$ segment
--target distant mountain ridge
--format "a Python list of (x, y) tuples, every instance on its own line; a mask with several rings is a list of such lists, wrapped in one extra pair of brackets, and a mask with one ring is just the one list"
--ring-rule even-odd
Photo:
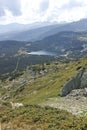
[[(5, 40), (11, 40), (26, 41), (35, 41), (43, 38), (44, 37), (43, 34), (45, 34), (49, 31), (54, 28), (56, 28), (56, 26), (59, 27), (57, 26), (62, 26), (62, 24), (60, 25), (56, 24), (52, 25), (48, 23), (49, 24), (44, 23), (42, 26), (41, 24), (35, 25), (19, 25), (21, 24), (17, 25), (19, 24), (15, 25), (16, 24), (8, 25), (7, 27), (7, 24), (5, 29), (4, 27), (6, 26), (2, 26), (0, 29), (0, 30), (4, 30), (0, 32), (3, 32), (1, 33), (0, 34), (0, 41)], [(8, 32), (9, 29), (11, 30), (9, 31)], [(11, 29), (9, 28), (13, 28)]]
[(48, 22), (40, 23), (42, 22), (38, 22), (30, 24), (25, 24), (13, 23), (4, 25), (0, 25), (0, 34), (11, 32), (17, 32), (15, 33), (20, 32), (21, 32), (29, 30), (38, 28), (48, 26), (53, 24)]
[[(15, 29), (16, 30), (12, 32), (10, 29), (11, 32), (8, 31), (8, 32), (1, 34), (0, 35), (0, 41), (5, 40), (11, 40), (26, 41), (35, 41), (40, 40), (48, 36), (54, 35), (55, 34), (59, 32), (66, 31), (75, 31), (73, 32), (87, 31), (87, 19), (82, 19), (82, 20), (75, 22), (63, 24), (56, 24), (52, 25), (48, 23), (43, 23), (41, 26), (41, 23), (36, 23), (36, 25), (32, 24), (33, 25), (16, 25), (17, 30)], [(13, 28), (16, 26), (12, 27)], [(11, 26), (10, 24), (9, 26)]]

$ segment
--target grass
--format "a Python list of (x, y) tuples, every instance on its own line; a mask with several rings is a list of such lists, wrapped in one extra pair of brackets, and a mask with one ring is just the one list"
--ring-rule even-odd
[[(61, 111), (57, 109), (49, 107), (40, 108), (42, 107), (35, 105), (27, 105), (25, 106), (14, 110), (8, 109), (7, 114), (8, 112), (8, 116), (3, 116), (2, 120), (1, 120), (3, 128), (5, 129), (3, 130), (6, 130), (6, 127), (12, 127), (16, 130), (18, 130), (20, 127), (20, 130), (26, 129), (31, 130), (34, 128), (36, 130), (38, 129), (43, 130), (76, 130), (74, 129), (80, 130), (84, 130), (82, 129), (87, 130), (85, 129), (87, 125), (87, 120), (86, 118), (82, 118), (74, 116), (71, 114), (65, 111)], [(2, 116), (2, 114), (0, 111), (0, 115)], [(11, 130), (11, 128), (9, 129)]]
[[(87, 68), (87, 58), (83, 58), (78, 61), (66, 63), (59, 63), (58, 61), (58, 64), (52, 63), (50, 65), (46, 65), (46, 63), (44, 67), (49, 71), (43, 75), (39, 75), (39, 77), (34, 79), (33, 78), (31, 82), (28, 82), (25, 85), (24, 83), (23, 89), (18, 89), (19, 85), (17, 85), (16, 81), (18, 81), (23, 77), (24, 79), (26, 74), (26, 76), (27, 81), (29, 81), (31, 78), (32, 77), (25, 72), (23, 76), (17, 77), (14, 82), (14, 87), (12, 88), (0, 88), (0, 94), (4, 96), (5, 96), (8, 94), (9, 94), (9, 98), (4, 101), (0, 103), (0, 119), (1, 119), (4, 130), (9, 126), (10, 128), (10, 123), (11, 123), (15, 130), (17, 129), (24, 130), (38, 130), (36, 129), (43, 130), (86, 130), (87, 126), (87, 118), (85, 117), (77, 117), (68, 112), (53, 108), (47, 107), (43, 107), (43, 108), (37, 105), (42, 103), (50, 98), (59, 97), (61, 91), (61, 87), (62, 87), (64, 83), (77, 73), (79, 67), (83, 67)], [(17, 102), (22, 102), (24, 105), (24, 107), (18, 108), (14, 110), (11, 109), (10, 101)], [(0, 84), (2, 86), (11, 85), (12, 83), (12, 81), (8, 81), (8, 80), (3, 83), (1, 81)], [(38, 65), (36, 65), (36, 68), (38, 68)], [(10, 130), (12, 130), (11, 127)]]
[[(86, 58), (82, 59), (80, 61), (67, 63), (59, 63), (57, 64), (53, 63), (49, 65), (45, 65), (45, 68), (50, 70), (42, 76), (40, 76), (34, 80), (31, 81), (33, 82), (29, 82), (23, 86), (23, 90), (19, 88), (18, 90), (19, 84), (17, 86), (17, 83), (14, 83), (14, 87), (9, 90), (7, 88), (7, 90), (2, 88), (0, 92), (7, 93), (9, 92), (10, 99), (8, 100), (12, 100), (16, 102), (21, 102), (25, 104), (36, 104), (36, 105), (40, 103), (41, 103), (48, 98), (55, 97), (56, 97), (60, 94), (61, 90), (61, 88), (65, 82), (71, 78), (72, 76), (76, 74), (78, 70), (76, 69), (79, 67), (83, 67), (87, 68), (87, 62)], [(27, 80), (30, 80), (31, 78), (32, 77), (25, 72), (24, 77), (24, 79), (27, 78)], [(12, 81), (7, 81), (9, 82), (6, 81), (6, 83), (3, 83), (3, 85), (7, 84), (6, 85), (12, 84)], [(15, 82), (20, 80), (21, 77), (20, 77), (16, 79)], [(36, 65), (36, 68), (38, 68), (38, 65)], [(40, 64), (39, 66), (41, 67)], [(25, 76), (26, 74), (26, 78)], [(23, 75), (22, 76), (23, 78)]]
[[(24, 92), (23, 90), (24, 96), (23, 98), (23, 95), (21, 99), (20, 97), (21, 102), (23, 99), (23, 103), (33, 104), (37, 104), (48, 98), (53, 97), (55, 97), (59, 95), (61, 90), (61, 86), (71, 77), (76, 73), (76, 69), (73, 64), (69, 63), (71, 64), (68, 64), (66, 67), (66, 64), (62, 65), (64, 64), (59, 64), (60, 68), (57, 70), (56, 71), (52, 69), (53, 70), (49, 72), (45, 75), (38, 78), (33, 82), (29, 84), (26, 86)], [(69, 66), (69, 67), (68, 71), (67, 68), (66, 70), (67, 66)], [(25, 94), (26, 92), (26, 96)], [(53, 65), (52, 66), (53, 68)], [(34, 93), (35, 92), (37, 93)]]

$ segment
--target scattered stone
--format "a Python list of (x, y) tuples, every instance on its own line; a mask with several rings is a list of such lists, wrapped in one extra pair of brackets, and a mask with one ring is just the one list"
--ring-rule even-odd
[(12, 106), (12, 109), (18, 108), (23, 106), (23, 104), (21, 103), (14, 103), (10, 102)]
[(84, 88), (83, 96), (84, 95), (86, 98), (87, 96), (87, 88)]

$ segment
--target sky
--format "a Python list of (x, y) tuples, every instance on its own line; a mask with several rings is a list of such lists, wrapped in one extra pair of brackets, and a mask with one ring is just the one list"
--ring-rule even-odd
[(87, 0), (0, 0), (0, 24), (18, 23), (25, 24), (30, 24), (36, 22), (59, 22), (57, 23), (64, 22), (68, 22), (77, 21), (83, 18), (87, 18)]

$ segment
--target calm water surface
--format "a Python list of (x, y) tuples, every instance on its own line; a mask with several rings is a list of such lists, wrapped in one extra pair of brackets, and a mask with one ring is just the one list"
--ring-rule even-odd
[(52, 52), (40, 50), (41, 51), (33, 51), (27, 54), (34, 55), (45, 55), (54, 56), (58, 55), (54, 52)]

